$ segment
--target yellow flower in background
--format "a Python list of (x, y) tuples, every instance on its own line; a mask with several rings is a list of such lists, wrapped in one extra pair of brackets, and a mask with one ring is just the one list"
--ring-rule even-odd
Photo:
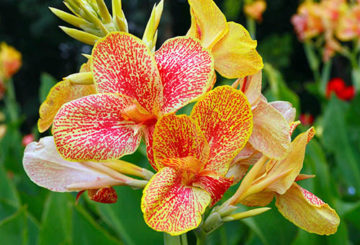
[(4, 42), (3, 41), (0, 45), (0, 76), (4, 79), (8, 79), (12, 77), (20, 68), (22, 64), (22, 57), (20, 52), (18, 51), (13, 47), (8, 45)]
[(191, 8), (191, 26), (187, 34), (189, 36), (195, 37), (199, 39), (204, 47), (210, 50), (215, 59), (215, 70), (223, 76), (227, 78), (236, 78), (243, 77), (254, 74), (263, 68), (263, 62), (261, 57), (256, 50), (257, 42), (251, 39), (250, 35), (246, 29), (240, 24), (233, 22), (227, 22), (226, 18), (219, 8), (216, 5), (213, 0), (188, 0)]
[(350, 8), (342, 14), (339, 20), (339, 23), (336, 30), (336, 34), (338, 38), (342, 41), (350, 41), (354, 39), (358, 39), (360, 36), (360, 5), (358, 4)]
[(324, 31), (324, 27), (322, 19), (322, 10), (320, 4), (310, 1), (306, 1), (300, 5), (298, 9), (296, 14), (290, 19), (294, 27), (299, 39), (302, 41), (313, 38), (313, 37), (317, 36)]
[(255, 1), (247, 4), (247, 2), (244, 7), (244, 11), (246, 15), (247, 16), (259, 22), (263, 21), (262, 20), (262, 15), (264, 11), (265, 11), (267, 6), (266, 1), (262, 0), (257, 0)]

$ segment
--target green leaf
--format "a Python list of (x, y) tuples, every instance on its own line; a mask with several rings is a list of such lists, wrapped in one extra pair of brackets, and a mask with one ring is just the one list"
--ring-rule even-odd
[(262, 42), (258, 49), (265, 62), (272, 64), (275, 68), (279, 69), (288, 67), (291, 64), (290, 57), (293, 51), (293, 43), (292, 36), (289, 32), (281, 35), (277, 34), (273, 34), (265, 38)]
[(0, 200), (4, 201), (11, 205), (15, 207), (20, 207), (20, 200), (16, 189), (14, 184), (13, 183), (6, 174), (7, 172), (3, 166), (1, 164), (0, 167), (0, 191), (1, 195), (0, 196)]
[(57, 80), (49, 74), (47, 73), (42, 73), (40, 79), (41, 82), (39, 90), (39, 94), (40, 98), (39, 99), (41, 104), (45, 100), (48, 94), (51, 89), (57, 82)]
[[(270, 245), (275, 244), (280, 245), (282, 244), (287, 245), (291, 243), (295, 239), (297, 228), (288, 221), (277, 211), (276, 207), (272, 204), (272, 210), (266, 212), (260, 215), (242, 220), (246, 224), (247, 224), (252, 231), (259, 237), (263, 244)], [(276, 227), (276, 229), (273, 228)]]
[[(73, 244), (100, 245), (98, 244), (114, 245), (118, 245), (122, 244), (122, 243), (110, 235), (100, 226), (97, 223), (82, 207), (78, 205), (79, 206), (75, 206), (73, 214)], [(144, 236), (139, 231), (138, 236)]]
[(51, 193), (46, 201), (43, 213), (42, 223), (40, 229), (38, 245), (59, 244), (71, 244), (71, 235), (72, 202), (68, 193)]
[(163, 244), (163, 238), (162, 233), (156, 232), (151, 229), (145, 224), (142, 213), (140, 209), (140, 204), (142, 193), (142, 191), (138, 190), (133, 190), (128, 187), (120, 187), (116, 189), (119, 197), (117, 203), (112, 205), (104, 204), (98, 204), (99, 211), (100, 215), (107, 225), (113, 228), (117, 235), (123, 240), (125, 244), (129, 245), (146, 244)]
[(4, 200), (0, 200), (0, 222), (4, 219), (12, 215), (16, 212), (18, 208)]
[(298, 96), (292, 90), (288, 88), (280, 72), (272, 67), (271, 65), (266, 63), (265, 65), (264, 63), (264, 73), (270, 85), (270, 89), (273, 99), (277, 100), (281, 100), (290, 102), (295, 107), (297, 111), (300, 111), (300, 104)]
[[(335, 154), (336, 162), (338, 167), (342, 174), (342, 178), (349, 187), (353, 187), (356, 190), (360, 190), (360, 175), (359, 160), (354, 152), (353, 147), (349, 140), (348, 135), (347, 126), (345, 120), (345, 114), (349, 106), (344, 102), (338, 99), (333, 95), (330, 101), (325, 110), (324, 116), (322, 120), (321, 127), (323, 128), (322, 137), (322, 142), (326, 149), (331, 152)], [(360, 193), (355, 193), (359, 195)]]
[(23, 244), (23, 245), (27, 244), (27, 236), (28, 232), (26, 218), (26, 208), (22, 207), (13, 215), (5, 219), (0, 222), (0, 232), (1, 244), (10, 244), (19, 245)]

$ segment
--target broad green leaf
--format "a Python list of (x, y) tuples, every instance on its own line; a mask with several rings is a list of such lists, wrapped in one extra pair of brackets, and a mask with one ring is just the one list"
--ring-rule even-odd
[(0, 200), (0, 222), (4, 219), (14, 214), (19, 209), (12, 204), (9, 204), (9, 202), (5, 200)]
[(116, 189), (118, 196), (118, 200), (116, 204), (109, 205), (107, 204), (98, 204), (99, 213), (102, 218), (109, 226), (113, 228), (117, 235), (123, 240), (125, 244), (129, 245), (146, 244), (163, 244), (163, 238), (162, 233), (156, 232), (151, 229), (145, 224), (142, 213), (140, 209), (140, 202), (142, 194), (142, 190), (133, 190), (128, 187), (120, 187)]
[(27, 244), (28, 240), (27, 238), (28, 232), (26, 218), (26, 208), (22, 207), (13, 215), (5, 219), (0, 222), (0, 236), (1, 244), (18, 245), (23, 245)]
[(57, 80), (49, 74), (47, 73), (42, 73), (40, 79), (41, 82), (39, 90), (39, 95), (40, 97), (39, 100), (41, 104), (46, 98), (50, 90), (57, 82)]
[[(346, 183), (350, 187), (354, 188), (356, 190), (360, 190), (360, 175), (359, 160), (354, 153), (353, 147), (350, 143), (348, 136), (347, 126), (345, 120), (345, 114), (348, 108), (348, 106), (345, 102), (341, 101), (334, 96), (333, 95), (330, 101), (325, 110), (324, 117), (323, 117), (321, 126), (323, 130), (322, 131), (322, 142), (324, 146), (329, 151), (335, 154), (336, 162), (337, 166), (342, 174), (342, 178)], [(354, 194), (359, 195), (360, 193), (356, 193)]]
[(28, 244), (31, 245), (35, 245), (39, 244), (37, 243), (39, 235), (39, 226), (40, 226), (38, 222), (36, 221), (34, 217), (33, 217), (28, 213), (27, 212), (27, 216), (28, 234)]
[(72, 223), (71, 225), (72, 217), (72, 201), (67, 193), (50, 193), (44, 207), (42, 221), (40, 230), (38, 245), (59, 244), (71, 244), (72, 228)]
[(290, 89), (287, 86), (280, 72), (272, 67), (271, 65), (266, 63), (264, 66), (264, 73), (266, 76), (267, 80), (270, 85), (270, 89), (272, 97), (271, 99), (277, 100), (281, 100), (290, 102), (297, 110), (299, 113), (300, 109), (300, 104), (298, 96)]
[(310, 245), (316, 245), (325, 244), (326, 242), (325, 237), (310, 233), (307, 232), (303, 230), (299, 229), (298, 233), (297, 233), (295, 241), (291, 244), (294, 245), (305, 245), (303, 244)]
[[(98, 225), (96, 221), (79, 205), (74, 207), (73, 218), (73, 244), (100, 245), (98, 244), (115, 245), (121, 245), (122, 243), (110, 235), (109, 236), (108, 232)], [(138, 236), (142, 236), (144, 235), (138, 232)]]
[(287, 245), (291, 243), (295, 239), (297, 228), (288, 221), (277, 211), (276, 207), (272, 203), (272, 209), (260, 215), (242, 220), (245, 224), (249, 226), (252, 231), (256, 233), (265, 245), (270, 245), (275, 244), (280, 245), (282, 244)]
[(13, 182), (11, 181), (7, 175), (7, 171), (5, 169), (1, 164), (0, 167), (0, 200), (7, 202), (9, 204), (14, 206), (15, 207), (20, 207), (20, 200), (17, 191)]

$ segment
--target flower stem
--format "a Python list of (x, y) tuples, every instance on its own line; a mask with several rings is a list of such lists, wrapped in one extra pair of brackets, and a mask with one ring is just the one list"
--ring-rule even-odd
[(197, 241), (196, 245), (206, 245), (206, 233), (200, 228), (198, 228), (195, 232), (197, 240)]
[(18, 112), (15, 94), (15, 92), (12, 79), (10, 79), (6, 81), (6, 85), (7, 85), (5, 101), (6, 107), (9, 114), (11, 124), (17, 121), (18, 121), (19, 115), (18, 117)]
[(252, 38), (252, 39), (256, 39), (256, 24), (255, 20), (249, 17), (247, 17), (246, 20), (247, 24), (247, 28)]
[(321, 80), (319, 69), (319, 61), (314, 50), (314, 49), (313, 45), (309, 42), (305, 42), (304, 44), (304, 48), (307, 59), (310, 67), (313, 73), (314, 79), (317, 84), (319, 84)]
[(179, 236), (172, 236), (166, 233), (164, 233), (164, 245), (188, 245), (187, 238), (187, 237), (186, 233)]

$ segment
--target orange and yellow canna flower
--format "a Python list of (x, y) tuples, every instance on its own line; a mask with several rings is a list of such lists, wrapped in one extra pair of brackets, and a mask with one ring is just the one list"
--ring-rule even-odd
[(282, 160), (275, 160), (263, 157), (256, 163), (244, 178), (238, 190), (229, 201), (230, 204), (240, 203), (249, 206), (266, 206), (276, 197), (276, 205), (280, 213), (287, 219), (306, 231), (322, 235), (329, 235), (335, 233), (340, 221), (336, 211), (313, 194), (299, 186), (296, 182), (314, 176), (306, 176), (300, 174), (303, 164), (306, 146), (316, 132), (311, 128), (306, 132), (297, 136), (291, 144), (290, 150), (287, 156)]
[(201, 217), (207, 206), (215, 204), (222, 196), (232, 183), (232, 178), (225, 178), (230, 162), (245, 145), (251, 133), (252, 127), (252, 115), (250, 106), (243, 93), (228, 86), (223, 86), (215, 89), (204, 96), (196, 103), (190, 116), (183, 115), (177, 116), (172, 114), (162, 117), (157, 123), (154, 134), (154, 155), (156, 167), (159, 171), (153, 177), (144, 189), (141, 207), (146, 223), (155, 230), (166, 232), (172, 235), (179, 235), (197, 227), (201, 221)]
[(256, 51), (257, 42), (251, 39), (250, 35), (246, 29), (241, 25), (233, 22), (227, 22), (225, 16), (212, 0), (188, 0), (191, 8), (191, 26), (187, 35), (198, 38), (201, 42), (203, 46), (209, 49), (214, 57), (215, 65), (215, 69), (223, 76), (227, 78), (236, 78), (243, 77), (254, 74), (263, 68), (263, 64), (261, 56)]
[(355, 39), (359, 39), (360, 35), (360, 3), (359, 3), (348, 9), (345, 13), (341, 15), (338, 26), (337, 27), (336, 34), (339, 39), (343, 41), (350, 41)]
[(295, 120), (296, 111), (289, 102), (279, 101), (268, 103), (265, 97), (261, 93), (262, 74), (261, 71), (254, 75), (239, 79), (233, 84), (233, 87), (238, 88), (247, 96), (252, 108), (254, 128), (250, 138), (246, 146), (236, 157), (233, 161), (228, 176), (234, 176), (237, 183), (244, 176), (250, 165), (254, 164), (259, 159), (264, 155), (270, 158), (279, 160), (284, 158), (287, 154), (290, 148), (291, 139), (289, 134), (290, 128), (290, 124)]
[(0, 80), (7, 79), (11, 78), (20, 68), (22, 63), (22, 58), (21, 53), (14, 48), (8, 45), (4, 42), (3, 41), (0, 45)]
[(53, 128), (54, 139), (58, 150), (65, 159), (78, 160), (99, 160), (116, 159), (126, 154), (134, 153), (140, 143), (141, 137), (146, 138), (148, 157), (152, 163), (152, 136), (155, 124), (160, 116), (173, 112), (199, 97), (211, 88), (213, 77), (213, 59), (210, 53), (201, 46), (200, 42), (190, 37), (179, 37), (171, 39), (164, 43), (160, 49), (153, 54), (143, 41), (130, 34), (119, 32), (114, 32), (99, 40), (94, 47), (91, 59), (91, 68), (97, 94), (88, 96), (69, 102), (61, 107), (54, 119)]
[(262, 20), (262, 15), (266, 9), (267, 5), (265, 0), (256, 0), (248, 4), (246, 3), (244, 6), (244, 11), (247, 16), (259, 22), (263, 21)]
[(323, 18), (322, 20), (323, 14), (323, 10), (320, 3), (316, 3), (311, 1), (306, 1), (300, 5), (297, 11), (297, 14), (292, 17), (291, 20), (292, 24), (293, 24), (299, 40), (303, 41), (314, 37), (320, 34), (324, 31)]

